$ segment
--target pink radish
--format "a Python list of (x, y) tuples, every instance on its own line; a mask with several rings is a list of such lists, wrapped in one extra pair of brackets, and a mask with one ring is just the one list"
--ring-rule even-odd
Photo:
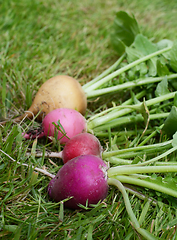
[(30, 133), (25, 133), (24, 136), (26, 139), (31, 138), (29, 137), (35, 138), (36, 136), (41, 137), (45, 136), (50, 138), (55, 136), (55, 134), (57, 135), (57, 139), (59, 140), (61, 144), (65, 144), (71, 138), (76, 135), (87, 131), (87, 124), (86, 120), (82, 115), (82, 114), (77, 111), (73, 109), (65, 108), (59, 108), (54, 110), (47, 114), (43, 120), (42, 125), (42, 130), (41, 132), (35, 131), (34, 135), (29, 132)]

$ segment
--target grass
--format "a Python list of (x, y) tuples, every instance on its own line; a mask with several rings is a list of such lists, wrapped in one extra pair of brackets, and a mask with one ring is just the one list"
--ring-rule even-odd
[[(173, 40), (177, 38), (176, 25), (176, 12), (177, 2), (155, 0), (151, 3), (146, 0), (142, 1), (134, 0), (121, 1), (111, 0), (106, 1), (98, 0), (71, 1), (13, 0), (0, 1), (0, 119), (17, 115), (28, 109), (36, 92), (41, 84), (49, 78), (57, 74), (66, 74), (77, 78), (82, 85), (92, 79), (116, 61), (118, 56), (112, 47), (110, 40), (111, 27), (117, 10), (125, 10), (135, 15), (143, 33), (156, 41), (165, 38)], [(110, 187), (109, 194), (106, 200), (89, 211), (73, 211), (63, 208), (62, 204), (54, 203), (49, 200), (46, 190), (49, 181), (49, 177), (34, 172), (31, 167), (27, 168), (10, 160), (12, 158), (22, 163), (45, 168), (54, 175), (61, 166), (61, 161), (42, 157), (36, 158), (33, 153), (37, 149), (43, 152), (47, 149), (54, 151), (58, 149), (57, 145), (48, 145), (44, 140), (34, 141), (22, 141), (21, 132), (28, 128), (29, 122), (13, 126), (9, 123), (0, 129), (0, 207), (0, 235), (1, 239), (26, 239), (30, 240), (37, 239), (106, 239), (142, 239), (132, 227), (127, 214), (122, 196), (115, 187)], [(136, 188), (135, 190), (141, 193), (141, 201), (135, 194), (129, 194), (130, 201), (134, 212), (142, 227), (150, 231), (156, 236), (166, 239), (175, 239), (176, 233), (177, 216), (175, 199), (146, 189)], [(133, 141), (124, 136), (124, 143), (126, 147), (135, 145), (141, 136), (134, 133), (136, 137)], [(155, 205), (148, 201), (148, 196), (158, 201)], [(25, 156), (28, 151), (32, 153), (30, 157)], [(91, 110), (95, 110), (91, 102)], [(110, 102), (108, 97), (104, 102)]]

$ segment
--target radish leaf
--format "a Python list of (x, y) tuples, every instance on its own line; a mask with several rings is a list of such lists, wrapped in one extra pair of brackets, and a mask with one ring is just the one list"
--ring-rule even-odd
[(169, 93), (168, 84), (168, 82), (167, 77), (164, 77), (160, 83), (157, 84), (159, 85), (157, 85), (155, 93), (156, 97), (158, 97)]
[(134, 41), (136, 35), (140, 32), (139, 29), (138, 24), (136, 20), (133, 15), (132, 17), (125, 12), (124, 11), (120, 11), (116, 13), (116, 18), (115, 18), (113, 26), (114, 32), (111, 37), (112, 43), (116, 51), (121, 55), (125, 50), (125, 46), (130, 46)]
[(177, 41), (175, 41), (173, 46), (170, 52), (170, 63), (172, 68), (176, 73), (177, 71), (177, 63), (176, 65), (177, 61)]
[(164, 64), (162, 58), (160, 62), (160, 59), (157, 59), (157, 72), (158, 76), (164, 76), (169, 74), (169, 70), (167, 66)]
[(171, 137), (177, 130), (177, 108), (174, 106), (172, 106), (172, 108), (170, 112), (170, 113), (165, 121), (164, 126), (162, 129), (167, 135)]
[(142, 34), (138, 34), (135, 38), (134, 45), (136, 49), (143, 53), (144, 56), (152, 53), (157, 51), (158, 50), (157, 46), (150, 41), (149, 41), (147, 37), (143, 36)]
[(174, 106), (177, 107), (177, 94), (175, 94), (174, 101)]

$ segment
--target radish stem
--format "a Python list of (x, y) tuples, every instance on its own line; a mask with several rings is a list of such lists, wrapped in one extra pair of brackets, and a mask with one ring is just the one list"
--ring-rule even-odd
[[(103, 116), (89, 120), (88, 121), (88, 128), (91, 129), (97, 128), (98, 126), (102, 127), (98, 130), (104, 129), (108, 127), (112, 127), (111, 122), (111, 120), (117, 121), (118, 126), (120, 123), (119, 124), (120, 119), (116, 119), (118, 118), (134, 111), (135, 110), (140, 110), (142, 103), (141, 103), (139, 104), (138, 104), (130, 106), (125, 106), (127, 107), (121, 105), (117, 107), (112, 109), (114, 110), (117, 108), (117, 110), (119, 109), (121, 109), (119, 111), (115, 111), (110, 112), (107, 114)], [(163, 101), (168, 100), (175, 97), (175, 95), (177, 92), (177, 91), (170, 93), (162, 95), (163, 96), (158, 97), (148, 100), (145, 102), (147, 107), (150, 106), (154, 105)], [(130, 122), (137, 120), (139, 121), (143, 119), (143, 118), (140, 114), (138, 117), (132, 116), (131, 116), (126, 119), (122, 119), (123, 121), (123, 123)], [(159, 115), (159, 117), (167, 117), (169, 113), (162, 113), (165, 115)], [(152, 118), (152, 115), (149, 116)], [(112, 126), (116, 126), (115, 124)], [(108, 123), (108, 125), (105, 124)], [(120, 108), (125, 108), (123, 109)], [(157, 116), (158, 118), (158, 115)], [(102, 125), (104, 126), (101, 126)]]
[[(122, 105), (112, 107), (102, 111), (99, 113), (95, 114), (95, 115), (90, 117), (88, 121), (90, 122), (91, 121), (96, 118), (101, 117), (101, 116), (109, 113), (110, 112), (117, 112), (117, 111), (122, 109), (122, 106), (125, 106), (126, 108), (126, 105), (129, 105), (133, 103), (133, 99), (131, 98), (127, 100), (121, 104)], [(144, 90), (135, 95), (135, 97), (137, 100), (143, 97), (144, 95), (145, 97), (146, 91)]]
[(126, 54), (124, 53), (116, 62), (102, 73), (98, 76), (92, 80), (83, 85), (82, 88), (85, 90), (86, 89), (98, 81), (103, 78), (118, 67), (118, 65), (122, 62), (125, 57)]
[[(94, 129), (95, 135), (96, 133), (101, 131), (106, 130), (109, 128), (112, 128), (120, 126), (125, 124), (132, 123), (141, 122), (145, 120), (141, 114), (137, 114), (136, 116), (129, 116), (123, 117), (116, 119), (112, 120), (109, 122), (100, 126), (96, 127), (95, 128), (92, 125), (92, 128), (91, 128), (92, 122), (91, 123), (90, 125), (88, 122), (88, 129), (90, 132), (90, 128), (92, 129), (93, 127)], [(149, 116), (151, 121), (152, 120), (157, 119), (164, 118), (168, 117), (169, 113), (159, 113), (155, 114), (152, 114)], [(96, 123), (99, 124), (99, 122)]]
[(149, 232), (144, 229), (140, 228), (140, 227), (139, 223), (131, 207), (130, 201), (129, 200), (128, 195), (124, 187), (121, 182), (117, 179), (108, 178), (108, 183), (109, 185), (113, 185), (117, 187), (122, 194), (123, 196), (126, 208), (127, 211), (133, 226), (139, 234), (141, 234), (145, 239), (149, 240), (153, 240), (158, 239), (155, 237)]
[(160, 185), (155, 183), (149, 182), (146, 180), (138, 179), (132, 176), (117, 175), (113, 177), (115, 178), (123, 183), (126, 183), (136, 185), (144, 188), (148, 188), (153, 190), (167, 194), (174, 197), (177, 197), (177, 191), (167, 187), (161, 186)]
[(108, 176), (111, 177), (119, 175), (127, 175), (141, 173), (164, 173), (173, 172), (177, 172), (177, 165), (163, 166), (139, 166), (133, 165), (129, 166), (125, 165), (127, 166), (120, 166), (112, 167), (109, 169), (108, 170)]
[[(150, 84), (158, 82), (159, 82), (166, 76), (161, 76), (163, 77), (153, 77), (141, 78), (133, 81), (125, 82), (125, 83), (110, 87), (100, 89), (96, 90), (93, 90), (87, 93), (87, 98), (91, 98), (100, 96), (106, 94), (116, 92), (122, 90), (128, 89), (139, 86)], [(172, 74), (165, 77), (168, 79), (172, 79), (177, 78), (177, 74)]]
[(159, 50), (155, 52), (145, 56), (133, 62), (132, 62), (125, 66), (119, 69), (105, 77), (97, 82), (86, 88), (84, 88), (85, 92), (88, 94), (92, 91), (100, 87), (107, 82), (120, 74), (121, 74), (126, 71), (145, 61), (149, 60), (149, 59), (154, 57), (158, 55), (168, 51), (171, 50), (172, 46)]
[(165, 147), (163, 146), (168, 147), (170, 145), (171, 147), (172, 140), (170, 140), (165, 142), (149, 145), (135, 147), (119, 150), (120, 149), (116, 150), (107, 152), (103, 152), (102, 156), (104, 157), (102, 158), (107, 158), (113, 156), (126, 153), (128, 152), (143, 151), (141, 150), (151, 149), (151, 150), (159, 148), (161, 149), (161, 147)]

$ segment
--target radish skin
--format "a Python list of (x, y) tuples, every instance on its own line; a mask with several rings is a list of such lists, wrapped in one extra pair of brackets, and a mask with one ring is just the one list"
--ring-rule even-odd
[[(64, 108), (60, 108), (52, 111), (48, 114), (45, 117), (42, 123), (42, 128), (45, 136), (48, 137), (54, 137), (57, 130), (57, 137), (61, 144), (64, 144), (69, 141), (69, 139), (80, 133), (83, 133), (87, 131), (87, 123), (85, 118), (77, 111), (73, 109)], [(59, 126), (60, 131), (56, 129), (55, 125), (53, 123), (57, 124), (58, 120), (62, 126), (66, 135), (66, 137), (62, 131), (64, 131)]]
[(94, 134), (86, 133), (81, 133), (71, 138), (66, 144), (62, 152), (62, 156), (63, 162), (64, 164), (70, 160), (78, 156), (83, 155), (94, 155), (101, 158), (102, 154), (102, 147), (98, 138), (93, 135)]
[(55, 178), (51, 180), (48, 186), (48, 194), (54, 201), (58, 202), (68, 198), (73, 197), (64, 203), (65, 207), (73, 209), (77, 209), (80, 208), (79, 204), (86, 206), (87, 202), (89, 207), (92, 204), (96, 204), (100, 201), (103, 201), (106, 197), (108, 193), (107, 172), (107, 166), (104, 161), (96, 156), (92, 155), (83, 155), (72, 159), (65, 164), (63, 166), (58, 172), (55, 177)]

